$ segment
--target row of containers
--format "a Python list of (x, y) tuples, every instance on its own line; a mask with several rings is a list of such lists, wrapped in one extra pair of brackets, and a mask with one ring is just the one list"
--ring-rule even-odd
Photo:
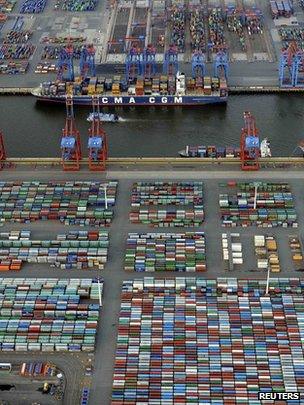
[(22, 363), (21, 367), (20, 368), (20, 375), (26, 377), (51, 377), (55, 376), (57, 372), (57, 368), (54, 364), (38, 362), (31, 362), (27, 363)]
[(192, 182), (137, 182), (133, 184), (131, 195), (131, 210), (129, 218), (132, 223), (149, 225), (155, 227), (170, 227), (201, 226), (205, 218), (203, 200), (203, 182), (190, 181)]
[(96, 7), (98, 3), (98, 0), (56, 0), (54, 8), (55, 10), (59, 10), (75, 12), (80, 12), (91, 11), (95, 10)]
[(296, 227), (298, 226), (293, 194), (288, 183), (243, 182), (243, 183), (230, 182), (219, 185), (224, 188), (228, 187), (228, 192), (219, 195), (220, 215), (221, 215), (222, 225), (227, 227), (240, 226), (246, 227), (251, 225), (255, 225), (265, 227), (289, 226)]
[(66, 181), (46, 182), (32, 181), (34, 182), (0, 182), (0, 217), (2, 222), (30, 222), (38, 220), (58, 220), (67, 225), (100, 226), (109, 226), (112, 220), (114, 215), (112, 207), (115, 205), (118, 181), (98, 182)]
[(0, 232), (0, 271), (20, 270), (23, 263), (48, 264), (53, 267), (69, 270), (74, 269), (96, 269), (103, 270), (107, 259), (109, 243), (108, 233), (104, 231), (70, 231), (69, 233), (58, 235), (55, 240), (34, 240), (30, 239), (31, 231), (14, 231), (10, 232)]
[[(300, 392), (303, 400), (304, 382), (303, 326), (304, 318), (304, 281), (299, 279), (270, 279), (270, 295), (265, 296), (266, 281), (227, 279), (209, 280), (198, 278), (155, 279), (147, 278), (127, 281), (123, 283), (122, 296), (113, 380), (112, 405), (141, 403), (158, 404), (248, 404), (260, 404), (258, 393), (281, 392)], [(286, 404), (296, 403), (286, 400)]]
[(205, 236), (204, 232), (187, 232), (185, 233), (129, 233), (128, 235), (125, 259), (125, 270), (129, 271), (146, 272), (162, 271), (199, 272), (206, 270), (206, 251)]
[(0, 279), (0, 351), (43, 351), (47, 352), (58, 351), (84, 351), (89, 352), (94, 351), (100, 307), (102, 303), (103, 283), (101, 279), (94, 280), (90, 279), (74, 279), (10, 278)]

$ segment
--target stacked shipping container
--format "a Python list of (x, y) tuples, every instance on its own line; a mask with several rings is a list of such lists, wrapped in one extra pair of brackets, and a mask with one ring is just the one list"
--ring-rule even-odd
[(34, 263), (47, 263), (54, 267), (59, 267), (62, 269), (81, 269), (96, 268), (102, 270), (107, 260), (107, 256), (109, 243), (107, 232), (89, 231), (71, 231), (67, 234), (59, 235), (56, 240), (30, 240), (30, 232), (27, 232), (27, 236), (12, 240), (11, 234), (6, 232), (0, 233), (0, 271), (16, 270), (20, 270), (23, 262)]
[(157, 233), (149, 233), (145, 234), (131, 233), (128, 236), (125, 263), (125, 270), (142, 272), (167, 271), (193, 272), (206, 270), (206, 259), (205, 236), (203, 232), (188, 232), (186, 233), (176, 233), (178, 234), (168, 233), (163, 234)]
[(293, 197), (289, 185), (285, 183), (238, 183), (232, 182), (227, 184), (222, 184), (222, 186), (237, 187), (237, 191), (232, 193), (220, 194), (219, 199), (221, 217), (223, 226), (245, 226), (254, 225), (266, 227), (287, 226), (297, 227), (297, 217), (295, 209)]
[[(139, 182), (134, 184), (132, 190), (130, 220), (133, 223), (137, 223), (148, 224), (152, 226), (162, 226), (166, 227), (177, 226), (200, 226), (204, 220), (203, 193), (203, 182)], [(162, 209), (156, 208), (150, 208), (149, 206), (162, 206)], [(141, 207), (149, 207), (145, 209)]]
[(101, 304), (103, 285), (102, 279), (98, 282), (88, 279), (39, 279), (33, 278), (29, 279), (13, 279), (0, 279), (0, 350), (5, 351), (93, 351), (95, 346), (96, 333), (99, 316), (99, 305), (91, 302), (98, 299)]
[(161, 279), (147, 278), (123, 282), (122, 299), (113, 384), (112, 405), (148, 403), (153, 404), (215, 404), (219, 405), (236, 404), (259, 404), (258, 392), (303, 392), (304, 386), (303, 372), (304, 368), (303, 349), (301, 342), (304, 313), (303, 281), (298, 279), (272, 279), (270, 283), (271, 296), (265, 296), (265, 282), (231, 279), (208, 280), (191, 278)]
[(107, 206), (112, 208), (115, 204), (117, 185), (117, 181), (101, 182), (62, 181), (56, 182), (48, 182), (46, 183), (37, 181), (35, 182), (0, 182), (0, 221), (25, 222), (29, 221), (44, 220), (58, 220), (67, 225), (75, 224), (82, 225), (109, 226), (113, 217), (113, 210), (105, 208), (105, 191), (107, 199)]

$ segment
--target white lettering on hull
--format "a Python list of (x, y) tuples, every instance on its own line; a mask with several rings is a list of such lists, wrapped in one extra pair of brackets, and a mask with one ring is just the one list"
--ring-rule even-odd
[(123, 97), (101, 97), (101, 100), (100, 98), (102, 104), (138, 104), (156, 104), (154, 103), (161, 104), (183, 104), (183, 97), (179, 96), (173, 96), (170, 102), (168, 99), (169, 98), (164, 96), (157, 98), (153, 96), (149, 97), (141, 98), (138, 99), (143, 101), (142, 102), (138, 101), (136, 102), (134, 97), (130, 97), (126, 98), (124, 102)]
[(181, 97), (174, 97), (174, 103), (177, 104), (182, 103), (183, 102), (183, 98)]

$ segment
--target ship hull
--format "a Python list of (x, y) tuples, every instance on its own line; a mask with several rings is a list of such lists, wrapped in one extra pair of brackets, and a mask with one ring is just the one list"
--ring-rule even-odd
[[(206, 96), (202, 95), (202, 96), (133, 96), (99, 96), (99, 102), (101, 106), (121, 107), (144, 106), (199, 106), (209, 104), (225, 104), (227, 101), (227, 97), (213, 96)], [(40, 101), (52, 103), (66, 103), (66, 96), (48, 96), (34, 95)], [(92, 105), (92, 96), (73, 96), (73, 103), (76, 105)]]

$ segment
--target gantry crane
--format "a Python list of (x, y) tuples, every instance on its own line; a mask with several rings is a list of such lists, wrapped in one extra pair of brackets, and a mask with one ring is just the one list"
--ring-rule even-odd
[(0, 170), (3, 169), (6, 158), (6, 152), (3, 139), (3, 134), (1, 130), (0, 132)]
[(72, 81), (74, 80), (74, 65), (73, 63), (74, 49), (72, 44), (69, 44), (61, 50), (59, 56), (57, 67), (57, 80)]
[(92, 43), (91, 45), (86, 45), (82, 47), (80, 59), (80, 73), (82, 78), (90, 77), (94, 77), (96, 76), (95, 57), (96, 50)]
[(127, 82), (131, 82), (135, 80), (137, 77), (141, 75), (142, 71), (142, 54), (140, 48), (134, 45), (130, 50), (127, 55), (126, 60), (126, 78)]
[(106, 168), (106, 162), (108, 154), (107, 138), (106, 134), (101, 125), (100, 116), (100, 112), (99, 97), (94, 95), (92, 99), (93, 113), (93, 117), (91, 127), (89, 130), (89, 138), (88, 142), (89, 156), (89, 169), (92, 171), (104, 171)]
[(196, 51), (192, 56), (192, 76), (193, 78), (200, 77), (204, 77), (205, 75), (205, 55), (200, 51)]
[(62, 154), (62, 164), (63, 170), (68, 171), (76, 171), (80, 169), (80, 162), (82, 157), (81, 150), (80, 138), (80, 134), (76, 127), (73, 106), (73, 100), (72, 96), (66, 96), (66, 116), (65, 127), (62, 132), (61, 146)]
[(258, 131), (255, 123), (255, 119), (250, 112), (244, 112), (244, 127), (242, 128), (241, 137), (240, 147), (241, 151), (241, 169), (248, 171), (259, 170), (260, 166), (259, 164), (260, 150), (260, 143)]
[(156, 49), (152, 44), (148, 44), (143, 53), (142, 69), (143, 75), (146, 78), (151, 78), (155, 75), (156, 71), (156, 59), (155, 61), (156, 53)]
[(165, 54), (165, 55), (163, 67), (163, 73), (169, 76), (171, 75), (175, 75), (178, 71), (178, 51), (175, 45), (171, 45)]
[(228, 58), (228, 54), (226, 50), (220, 50), (216, 55), (214, 63), (214, 76), (217, 77), (223, 77), (227, 80), (228, 79), (229, 63)]

